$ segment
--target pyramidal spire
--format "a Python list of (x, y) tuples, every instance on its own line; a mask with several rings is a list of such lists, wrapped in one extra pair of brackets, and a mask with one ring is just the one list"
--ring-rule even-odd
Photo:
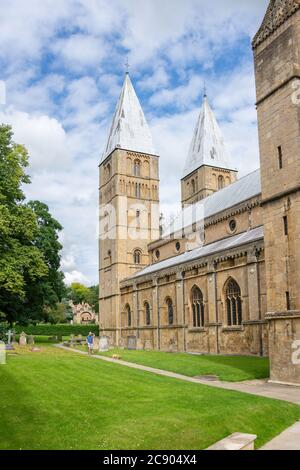
[(127, 71), (121, 93), (118, 102), (114, 116), (105, 151), (102, 160), (106, 159), (116, 148), (132, 151), (144, 153), (152, 155), (156, 155), (150, 130), (141, 106), (133, 86), (128, 72)]
[(260, 44), (287, 20), (291, 16), (300, 8), (300, 4), (299, 0), (270, 0), (266, 13), (261, 26), (259, 29), (252, 42), (253, 48), (256, 48)]
[(205, 89), (203, 103), (197, 123), (183, 173), (183, 178), (184, 178), (203, 165), (211, 166), (231, 170), (235, 170), (231, 161), (231, 159), (226, 149), (221, 131), (214, 114), (209, 104)]

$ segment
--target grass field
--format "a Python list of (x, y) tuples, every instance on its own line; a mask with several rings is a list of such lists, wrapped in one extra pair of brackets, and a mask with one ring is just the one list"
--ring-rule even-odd
[[(177, 373), (192, 377), (204, 375), (217, 375), (223, 381), (235, 382), (247, 380), (269, 378), (269, 360), (266, 358), (238, 356), (204, 356), (179, 353), (171, 353), (152, 351), (139, 351), (119, 350), (115, 349), (101, 355), (110, 357), (114, 354), (120, 355), (123, 360), (147, 366)], [(87, 351), (87, 346), (80, 347), (76, 346), (77, 349), (81, 349)], [(96, 351), (95, 354), (100, 354)]]
[(184, 449), (188, 450), (202, 449), (235, 431), (258, 434), (257, 446), (260, 446), (300, 419), (300, 407), (287, 403), (180, 381), (99, 361), (60, 350), (47, 344), (36, 354), (27, 349), (17, 349), (17, 355), (8, 357), (8, 364), (0, 367), (0, 414), (1, 418), (0, 437), (0, 449)]

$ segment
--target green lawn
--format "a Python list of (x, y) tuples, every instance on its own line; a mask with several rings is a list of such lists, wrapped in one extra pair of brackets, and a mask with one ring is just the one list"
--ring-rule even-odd
[[(204, 375), (217, 375), (223, 381), (235, 382), (247, 380), (269, 378), (269, 360), (266, 358), (238, 356), (204, 356), (179, 353), (171, 353), (152, 351), (141, 351), (115, 350), (100, 354), (111, 357), (114, 353), (120, 355), (123, 360), (139, 364), (177, 373), (192, 377)], [(76, 346), (77, 349), (87, 350), (87, 346)]]
[(287, 403), (230, 391), (222, 390), (159, 376), (59, 350), (53, 346), (45, 345), (39, 353), (32, 353), (27, 348), (9, 357), (7, 365), (0, 367), (0, 414), (1, 418), (0, 435), (0, 449), (185, 449), (189, 450), (202, 449), (236, 431), (258, 434), (257, 446), (260, 446), (300, 419), (300, 407)]

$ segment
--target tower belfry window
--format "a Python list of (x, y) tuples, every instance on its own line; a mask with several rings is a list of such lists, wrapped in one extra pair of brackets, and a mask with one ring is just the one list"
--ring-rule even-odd
[(283, 217), (284, 228), (284, 232), (285, 236), (288, 236), (289, 232), (288, 221), (288, 217), (286, 216)]
[(283, 167), (283, 160), (282, 147), (280, 146), (278, 146), (278, 161), (279, 169), (282, 169)]

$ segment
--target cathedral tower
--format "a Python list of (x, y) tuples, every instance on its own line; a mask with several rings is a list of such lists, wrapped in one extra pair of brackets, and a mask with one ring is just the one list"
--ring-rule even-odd
[(123, 317), (128, 314), (126, 307), (120, 304), (120, 295), (119, 286), (120, 280), (124, 279), (150, 263), (147, 245), (159, 237), (159, 160), (154, 149), (151, 134), (143, 112), (128, 73), (127, 73), (114, 116), (106, 148), (100, 167), (100, 187), (99, 191), (100, 213), (100, 258), (99, 262), (100, 270), (100, 329), (110, 336), (117, 345), (122, 324), (134, 324), (134, 319), (123, 321)]
[(300, 363), (293, 362), (297, 355), (297, 343), (300, 347), (300, 198), (300, 34), (300, 8), (299, 1), (289, 0), (271, 0), (263, 22), (253, 41), (257, 95), (257, 104), (260, 150), (262, 193), (262, 202), (264, 217), (264, 227), (268, 318), (270, 322), (270, 338), (271, 380), (283, 382), (300, 382)]
[(182, 206), (192, 204), (201, 200), (215, 192), (236, 181), (237, 172), (234, 168), (225, 146), (222, 134), (214, 114), (209, 104), (208, 98), (205, 93), (203, 103), (194, 133), (188, 156), (186, 162), (181, 183), (181, 194)]

